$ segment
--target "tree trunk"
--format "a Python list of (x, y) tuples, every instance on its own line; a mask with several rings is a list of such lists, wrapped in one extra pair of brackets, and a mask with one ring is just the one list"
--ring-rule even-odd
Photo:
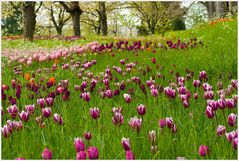
[(33, 37), (35, 30), (36, 21), (35, 6), (36, 2), (24, 2), (23, 5), (23, 20), (24, 26), (23, 24), (24, 32), (24, 39), (26, 40), (33, 41)]
[(215, 2), (206, 2), (208, 3), (207, 6), (208, 19), (210, 20), (214, 17), (215, 9)]
[(107, 16), (106, 11), (105, 2), (99, 2), (99, 7), (101, 20), (101, 24), (102, 34), (103, 36), (107, 35)]
[(217, 1), (216, 4), (216, 16), (219, 18), (223, 17), (224, 12), (223, 14), (224, 11), (223, 8), (223, 2), (221, 2)]
[(77, 10), (73, 10), (75, 11), (71, 12), (71, 14), (73, 26), (74, 35), (77, 36), (81, 36), (80, 27), (80, 14)]

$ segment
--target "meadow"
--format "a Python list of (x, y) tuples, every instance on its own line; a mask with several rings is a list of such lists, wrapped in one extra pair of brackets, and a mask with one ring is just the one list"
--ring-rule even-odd
[[(13, 40), (2, 40), (2, 113), (2, 159), (80, 159), (84, 158), (97, 159), (237, 159), (237, 90), (238, 86), (237, 75), (237, 20), (206, 24), (190, 30), (165, 33), (165, 37), (152, 36), (128, 39), (108, 37), (87, 37), (71, 41), (57, 40), (37, 40), (33, 42), (25, 42), (21, 39)], [(26, 58), (18, 57), (27, 53)]]

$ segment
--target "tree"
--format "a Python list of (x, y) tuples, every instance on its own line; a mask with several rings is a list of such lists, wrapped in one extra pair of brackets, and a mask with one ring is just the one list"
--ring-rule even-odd
[(106, 9), (105, 2), (98, 2), (99, 4), (99, 9), (96, 9), (96, 10), (98, 13), (100, 18), (102, 33), (103, 36), (107, 35), (107, 18)]
[(66, 11), (66, 12), (70, 13), (72, 19), (73, 27), (74, 35), (77, 36), (81, 36), (80, 23), (80, 17), (83, 11), (81, 9), (79, 5), (79, 2), (61, 2), (63, 1), (59, 2), (64, 8)]
[(36, 21), (36, 14), (39, 10), (42, 5), (42, 3), (41, 1), (39, 6), (35, 11), (35, 8), (36, 2), (32, 2), (28, 1), (27, 2), (23, 2), (22, 8), (23, 10), (23, 22), (24, 38), (26, 40), (33, 41), (33, 36), (35, 31)]
[[(56, 30), (58, 35), (62, 35), (62, 30), (64, 25), (69, 21), (71, 17), (70, 15), (66, 16), (66, 11), (64, 7), (60, 6), (53, 2), (52, 4), (52, 1), (50, 5), (49, 3), (49, 7), (47, 4), (45, 4), (45, 8), (50, 11), (49, 12), (50, 18)], [(58, 14), (55, 16), (54, 12)]]

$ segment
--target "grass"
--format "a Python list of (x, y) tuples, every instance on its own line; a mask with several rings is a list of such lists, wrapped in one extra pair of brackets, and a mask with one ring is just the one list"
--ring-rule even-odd
[[(61, 114), (64, 122), (63, 127), (54, 123), (52, 117), (45, 120), (46, 128), (40, 128), (35, 121), (35, 117), (41, 115), (41, 111), (38, 106), (35, 112), (28, 122), (23, 122), (23, 130), (19, 132), (15, 132), (7, 139), (2, 137), (2, 159), (13, 159), (20, 156), (30, 159), (40, 159), (42, 151), (46, 147), (52, 150), (54, 159), (75, 159), (76, 154), (73, 143), (75, 137), (83, 137), (84, 131), (90, 131), (92, 134), (92, 139), (89, 144), (95, 146), (99, 149), (100, 159), (125, 159), (125, 153), (121, 143), (122, 137), (129, 137), (131, 141), (133, 151), (136, 159), (176, 159), (179, 155), (188, 159), (237, 159), (237, 152), (231, 146), (225, 136), (219, 138), (216, 134), (216, 129), (219, 124), (224, 125), (228, 132), (237, 129), (229, 126), (224, 118), (222, 111), (218, 110), (216, 114), (217, 119), (208, 119), (205, 114), (206, 102), (203, 98), (203, 88), (198, 89), (199, 96), (199, 100), (190, 99), (190, 107), (185, 109), (178, 97), (174, 101), (170, 101), (163, 93), (158, 96), (156, 100), (152, 97), (147, 87), (147, 100), (136, 83), (127, 83), (124, 91), (111, 99), (101, 99), (97, 90), (104, 87), (103, 83), (98, 83), (95, 91), (91, 93), (91, 99), (89, 104), (84, 101), (79, 97), (80, 93), (74, 90), (74, 84), (81, 85), (82, 79), (76, 78), (79, 71), (63, 70), (59, 66), (59, 69), (49, 74), (43, 71), (41, 74), (36, 74), (36, 83), (41, 77), (45, 78), (44, 83), (50, 77), (55, 76), (57, 83), (65, 79), (69, 80), (70, 99), (64, 102), (60, 97), (56, 97), (52, 111)], [(78, 60), (82, 63), (86, 60), (97, 60), (97, 64), (88, 69), (94, 75), (99, 75), (100, 72), (104, 72), (107, 66), (111, 68), (112, 73), (119, 81), (131, 79), (132, 76), (137, 76), (141, 78), (141, 82), (145, 83), (152, 76), (159, 72), (165, 76), (165, 80), (156, 78), (156, 82), (162, 84), (165, 88), (170, 80), (175, 82), (174, 76), (168, 72), (174, 69), (174, 73), (179, 72), (181, 76), (186, 77), (185, 68), (194, 71), (194, 79), (198, 78), (199, 71), (205, 70), (209, 76), (208, 83), (212, 85), (215, 94), (217, 81), (222, 81), (225, 89), (230, 83), (229, 74), (235, 79), (237, 78), (237, 21), (220, 23), (213, 26), (207, 25), (201, 28), (185, 31), (167, 33), (165, 37), (174, 38), (189, 39), (195, 37), (201, 40), (206, 46), (183, 50), (167, 50), (157, 49), (155, 54), (150, 51), (145, 51), (139, 52), (138, 56), (131, 52), (127, 52), (113, 51), (116, 55), (113, 57), (109, 54), (88, 54), (85, 56), (74, 56), (73, 60)], [(59, 41), (41, 40), (31, 43), (20, 40), (12, 41), (2, 41), (2, 49), (11, 48), (24, 49), (51, 48), (84, 44), (93, 40), (97, 40), (100, 42), (109, 42), (113, 39), (92, 38), (85, 40), (78, 40), (70, 43)], [(2, 69), (2, 83), (10, 86), (7, 96), (16, 94), (11, 88), (11, 80), (14, 78), (19, 80), (23, 84), (23, 89), (21, 99), (16, 103), (20, 111), (28, 104), (36, 104), (36, 97), (32, 100), (28, 99), (29, 92), (24, 86), (27, 82), (23, 77), (14, 75), (12, 68), (18, 64), (9, 64)], [(141, 103), (147, 105), (147, 111), (144, 117), (140, 133), (133, 132), (128, 124), (129, 119), (135, 116), (140, 117), (137, 113), (136, 107)], [(136, 69), (124, 76), (117, 73), (112, 69), (113, 65), (119, 66), (124, 70), (124, 66), (120, 65), (119, 61), (126, 58), (130, 59), (126, 63), (138, 61)], [(172, 135), (171, 131), (166, 127), (161, 133), (158, 124), (158, 119), (172, 116), (178, 130), (177, 133)], [(110, 121), (113, 116), (111, 110), (113, 106), (117, 107), (122, 106), (124, 119), (124, 125), (117, 127)], [(36, 73), (37, 68), (51, 68), (53, 61), (41, 63), (34, 62), (31, 67), (23, 66), (24, 73)], [(157, 133), (157, 139), (158, 153), (150, 153), (150, 144), (148, 140), (148, 132), (155, 129)], [(101, 113), (98, 121), (99, 127), (96, 126), (96, 121), (91, 118), (89, 112), (89, 107), (99, 107)], [(200, 157), (198, 153), (198, 149), (201, 144), (209, 146), (210, 154), (205, 157)], [(123, 98), (123, 94), (127, 92), (129, 88), (133, 88), (135, 92), (132, 96), (132, 103), (126, 104)], [(144, 76), (140, 72), (139, 67), (145, 69), (148, 64), (153, 70)], [(190, 91), (192, 95), (195, 91), (191, 79), (184, 84)], [(237, 108), (232, 109), (225, 109), (226, 118), (231, 113), (237, 113)], [(164, 70), (157, 69), (155, 64), (151, 62), (152, 56), (156, 58), (157, 62)], [(51, 91), (55, 91), (55, 86), (45, 91), (41, 91), (40, 95), (45, 96)], [(6, 124), (6, 120), (10, 119), (10, 115), (6, 114), (2, 116), (2, 125)], [(9, 104), (3, 101), (2, 106), (5, 112)], [(111, 89), (116, 89), (113, 79), (110, 83)], [(158, 37), (146, 37), (145, 40), (150, 40), (154, 41)], [(69, 58), (65, 60), (61, 59), (59, 65), (70, 61)], [(188, 115), (193, 112), (193, 119)], [(217, 94), (215, 99), (219, 99)], [(87, 140), (84, 144), (88, 145)], [(175, 63), (176, 67), (172, 67)]]

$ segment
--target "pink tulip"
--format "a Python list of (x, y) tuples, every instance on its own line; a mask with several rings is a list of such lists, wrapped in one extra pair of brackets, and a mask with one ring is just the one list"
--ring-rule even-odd
[(131, 146), (129, 138), (125, 138), (123, 137), (121, 141), (122, 144), (125, 151), (131, 150)]
[(160, 119), (159, 122), (160, 129), (161, 127), (163, 129), (165, 127), (166, 123), (166, 119)]
[(43, 159), (48, 160), (52, 159), (52, 151), (51, 151), (47, 148), (46, 147), (42, 153), (42, 157)]
[(199, 150), (199, 155), (203, 157), (207, 155), (208, 155), (209, 151), (209, 150), (208, 146), (200, 145)]
[(79, 160), (86, 160), (86, 152), (84, 151), (79, 151), (81, 152), (77, 152), (76, 159)]
[(75, 150), (78, 152), (86, 150), (85, 149), (85, 145), (82, 139), (80, 138), (75, 138), (74, 140), (74, 144)]
[(89, 147), (87, 151), (88, 153), (88, 158), (92, 160), (93, 159), (98, 159), (99, 157), (99, 153), (97, 148), (93, 146)]

